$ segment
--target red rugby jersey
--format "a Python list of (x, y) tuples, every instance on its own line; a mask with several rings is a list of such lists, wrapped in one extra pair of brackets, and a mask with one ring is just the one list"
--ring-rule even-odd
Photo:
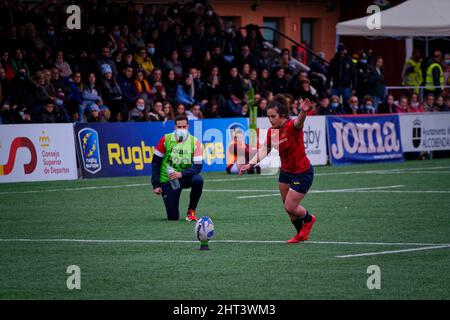
[(291, 173), (299, 173), (307, 171), (310, 167), (310, 162), (306, 155), (304, 140), (303, 128), (299, 129), (295, 128), (293, 119), (292, 119), (285, 122), (283, 126), (279, 129), (269, 128), (265, 145), (268, 147), (273, 147), (279, 151), (281, 162), (281, 169), (286, 172)]

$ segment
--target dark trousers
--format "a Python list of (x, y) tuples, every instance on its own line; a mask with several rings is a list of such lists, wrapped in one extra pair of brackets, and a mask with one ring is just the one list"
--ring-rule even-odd
[(166, 210), (168, 220), (179, 220), (179, 201), (182, 189), (191, 188), (189, 207), (188, 209), (195, 210), (200, 199), (202, 193), (203, 185), (203, 179), (201, 175), (197, 174), (191, 177), (183, 177), (179, 179), (181, 187), (177, 190), (173, 190), (170, 183), (165, 183), (161, 185), (163, 192), (162, 194)]

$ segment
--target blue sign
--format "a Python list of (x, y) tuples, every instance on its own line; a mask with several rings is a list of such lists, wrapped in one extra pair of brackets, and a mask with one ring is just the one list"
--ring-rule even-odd
[(401, 143), (399, 118), (396, 116), (366, 116), (346, 117), (328, 116), (327, 121), (328, 150), (330, 158), (330, 162), (334, 165), (339, 165), (355, 163), (380, 162), (396, 162), (403, 161), (403, 156)]
[[(164, 122), (124, 123), (82, 123), (75, 126), (78, 153), (83, 176), (87, 178), (98, 177), (133, 176), (146, 175), (151, 175), (151, 166), (156, 146), (163, 135), (173, 132), (175, 123), (171, 121)], [(232, 141), (230, 131), (239, 127), (245, 132), (248, 128), (248, 120), (244, 118), (232, 119), (206, 119), (199, 121), (189, 121), (189, 131), (202, 143), (203, 157), (203, 171), (225, 171), (228, 144)]]

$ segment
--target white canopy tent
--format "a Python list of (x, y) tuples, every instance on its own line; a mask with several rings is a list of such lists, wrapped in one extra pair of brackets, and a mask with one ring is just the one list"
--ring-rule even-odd
[(428, 46), (428, 37), (450, 37), (450, 0), (408, 0), (396, 6), (381, 12), (381, 29), (376, 29), (370, 30), (367, 26), (367, 21), (370, 15), (360, 18), (341, 22), (336, 25), (336, 33), (339, 44), (339, 36), (355, 36), (378, 37), (403, 37), (407, 38), (418, 37), (425, 37)]

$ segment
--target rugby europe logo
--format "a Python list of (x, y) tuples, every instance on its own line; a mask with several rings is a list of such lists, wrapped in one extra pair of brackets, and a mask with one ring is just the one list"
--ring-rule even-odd
[(336, 141), (332, 144), (331, 149), (332, 154), (335, 159), (339, 159), (343, 158), (345, 153), (354, 154), (366, 154), (383, 153), (398, 152), (400, 149), (400, 141), (395, 129), (395, 124), (387, 120), (382, 126), (379, 122), (367, 123), (348, 123), (336, 122), (332, 123), (332, 126), (335, 131)]
[(25, 148), (29, 150), (31, 156), (29, 163), (24, 164), (24, 174), (31, 174), (35, 170), (37, 163), (37, 155), (35, 147), (30, 139), (23, 137), (17, 137), (12, 141), (9, 153), (8, 160), (6, 164), (0, 164), (0, 176), (9, 174), (13, 171), (15, 164), (17, 150), (20, 148)]

